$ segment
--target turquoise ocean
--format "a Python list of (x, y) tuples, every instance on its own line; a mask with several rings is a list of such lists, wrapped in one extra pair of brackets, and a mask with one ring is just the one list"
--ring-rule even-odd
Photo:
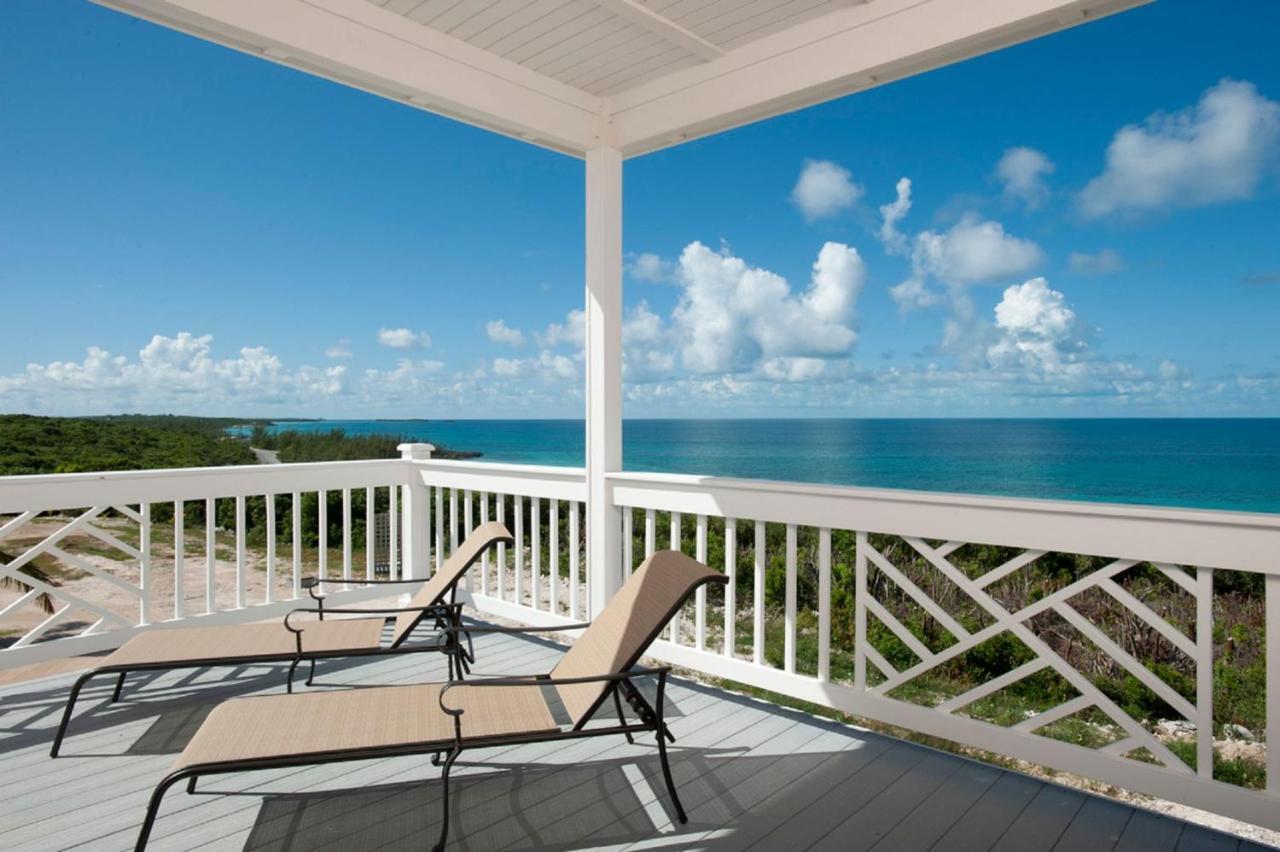
[[(876, 419), (663, 419), (624, 422), (624, 469), (935, 491), (1280, 513), (1280, 419)], [(272, 428), (312, 431), (343, 430), (350, 434), (387, 434), (482, 453), (484, 461), (581, 466), (584, 458), (583, 423), (575, 420), (330, 420), (280, 423)]]

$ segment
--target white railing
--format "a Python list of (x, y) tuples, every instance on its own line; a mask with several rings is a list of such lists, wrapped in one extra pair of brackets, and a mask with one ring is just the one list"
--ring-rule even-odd
[[(1280, 749), (1265, 751), (1266, 790), (1251, 790), (1214, 778), (1215, 648), (1214, 630), (1237, 616), (1214, 609), (1215, 585), (1260, 575), (1265, 598), (1252, 629), (1265, 636), (1265, 730), (1280, 730), (1280, 516), (1007, 499), (625, 472), (608, 477), (611, 500), (622, 510), (623, 576), (657, 548), (676, 547), (723, 568), (731, 582), (699, 593), (652, 648), (653, 656), (712, 676), (1280, 829)], [(408, 448), (403, 460), (0, 479), (0, 546), (12, 555), (0, 574), (28, 585), (0, 611), (0, 624), (47, 593), (56, 603), (53, 615), (29, 620), (0, 658), (0, 666), (109, 647), (150, 624), (263, 618), (287, 608), (303, 572), (327, 576), (334, 594), (373, 597), (358, 581), (378, 570), (425, 578), (480, 522), (502, 520), (517, 540), (485, 557), (465, 585), (478, 610), (533, 624), (567, 624), (587, 618), (591, 573), (609, 568), (583, 564), (586, 486), (582, 469), (431, 460), (424, 448)], [(1125, 680), (1190, 738), (1177, 742), (1097, 677), (1100, 667)], [(362, 571), (351, 541), (363, 513), (366, 530), (382, 512), (389, 516), (391, 552), (381, 559), (368, 544)], [(42, 559), (96, 580), (114, 604), (93, 597), (72, 582), (37, 580), (19, 570)], [(158, 540), (157, 507), (168, 508), (175, 547)], [(1032, 682), (1044, 687), (1038, 700), (1001, 698)], [(246, 513), (276, 534), (247, 541)], [(225, 530), (202, 522), (224, 505), (233, 507)], [(73, 550), (86, 545), (113, 550), (113, 563)], [(988, 648), (1003, 642), (1005, 668), (993, 670)], [(330, 511), (341, 514), (338, 539), (325, 541)], [(985, 659), (981, 676), (961, 676), (975, 658)], [(1168, 665), (1154, 665), (1149, 649), (1156, 646)], [(308, 505), (302, 495), (335, 493)], [(87, 613), (70, 631), (58, 625)], [(308, 561), (302, 539), (316, 541)]]
[[(398, 573), (400, 553), (394, 528), (400, 519), (399, 493), (409, 488), (413, 473), (406, 461), (380, 461), (0, 477), (0, 548), (7, 556), (0, 570), (12, 598), (0, 610), (0, 630), (10, 641), (0, 653), (0, 668), (113, 648), (139, 630), (155, 625), (226, 623), (262, 619), (287, 611), (300, 594), (303, 575), (336, 581), (325, 588), (341, 601), (374, 597), (376, 589), (351, 589), (352, 582), (376, 572)], [(375, 528), (378, 505), (393, 527), (389, 552), (377, 558), (374, 535), (367, 535), (364, 555), (353, 552), (353, 532)], [(329, 541), (329, 496), (333, 494), (339, 533)], [(356, 517), (354, 504), (363, 501), (363, 518)]]

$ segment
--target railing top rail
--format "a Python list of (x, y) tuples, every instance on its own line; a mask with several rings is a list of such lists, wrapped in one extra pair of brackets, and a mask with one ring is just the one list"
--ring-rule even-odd
[(512, 464), (470, 461), (436, 460), (413, 461), (425, 484), (437, 486), (462, 488), (471, 490), (568, 500), (586, 500), (585, 472), (582, 468)]
[(1280, 574), (1280, 515), (934, 493), (649, 473), (618, 473), (607, 476), (617, 505), (919, 537), (1145, 561)]
[(185, 468), (28, 475), (0, 477), (0, 513), (138, 502), (160, 502), (257, 494), (410, 483), (412, 468), (401, 459), (369, 460), (263, 465)]

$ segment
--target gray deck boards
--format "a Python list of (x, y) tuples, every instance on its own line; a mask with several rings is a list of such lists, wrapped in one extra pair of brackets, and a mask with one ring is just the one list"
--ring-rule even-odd
[[(1263, 847), (1122, 804), (688, 682), (675, 680), (667, 692), (667, 716), (679, 742), (671, 749), (673, 770), (691, 821), (682, 827), (673, 819), (651, 737), (631, 746), (618, 736), (469, 752), (458, 766), (451, 804), (451, 849), (645, 849), (1016, 850), (1155, 852), (1194, 849), (1257, 851)], [(213, 706), (231, 696), (280, 691), (284, 666), (269, 665), (133, 676), (119, 705), (108, 704), (110, 678), (88, 686), (59, 760), (46, 755), (72, 676), (4, 687), (0, 695), (0, 850), (131, 849), (151, 789)], [(161, 810), (151, 849), (282, 850), (421, 849), (434, 843), (440, 820), (439, 771), (420, 757), (225, 775), (204, 780), (195, 796), (173, 790)], [(430, 654), (320, 665), (318, 689), (443, 679), (443, 660)], [(561, 650), (547, 642), (489, 635), (476, 643), (482, 673), (546, 672)]]

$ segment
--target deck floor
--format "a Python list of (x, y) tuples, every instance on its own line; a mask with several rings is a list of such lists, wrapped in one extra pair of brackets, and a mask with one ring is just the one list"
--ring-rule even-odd
[[(678, 741), (671, 751), (674, 774), (690, 817), (688, 825), (673, 824), (651, 736), (631, 746), (618, 736), (467, 752), (456, 768), (451, 806), (451, 850), (545, 849), (886, 850), (1086, 850), (1090, 852), (1154, 850), (1260, 850), (1266, 847), (1091, 795), (678, 679), (668, 689), (667, 715)], [(87, 687), (59, 760), (46, 754), (72, 678), (65, 676), (0, 688), (0, 850), (131, 849), (150, 793), (211, 707), (230, 696), (281, 691), (284, 666), (258, 666), (132, 676), (120, 704), (108, 704), (112, 677)], [(439, 772), (423, 758), (397, 758), (211, 777), (194, 796), (174, 789), (161, 809), (152, 849), (429, 849), (438, 834)], [(444, 662), (434, 653), (320, 665), (316, 689), (443, 679)], [(499, 674), (547, 671), (562, 650), (549, 642), (490, 635), (477, 642), (480, 672)]]

